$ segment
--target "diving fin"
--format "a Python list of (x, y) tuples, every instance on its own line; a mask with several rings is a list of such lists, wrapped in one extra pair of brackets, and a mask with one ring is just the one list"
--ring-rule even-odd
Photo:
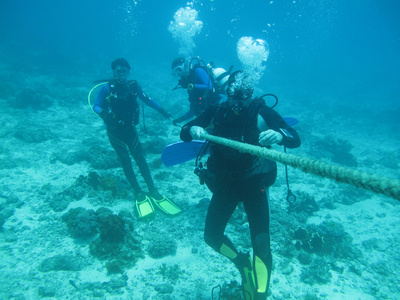
[(190, 142), (177, 142), (166, 146), (163, 150), (161, 157), (161, 159), (165, 166), (171, 166), (189, 161), (196, 158), (205, 143), (205, 141), (194, 140)]
[(159, 195), (155, 196), (150, 196), (152, 200), (152, 201), (156, 207), (166, 214), (171, 215), (175, 215), (181, 212), (182, 211), (173, 201), (162, 195)]
[(137, 199), (135, 202), (135, 209), (137, 214), (139, 218), (143, 218), (147, 216), (148, 216), (154, 212), (154, 207), (150, 198), (145, 194), (139, 196), (140, 199)]
[(243, 298), (246, 300), (251, 300), (255, 299), (255, 290), (256, 292), (255, 283), (255, 278), (253, 268), (253, 263), (252, 259), (249, 254), (239, 253), (237, 258), (233, 260), (241, 275), (242, 279), (242, 288)]

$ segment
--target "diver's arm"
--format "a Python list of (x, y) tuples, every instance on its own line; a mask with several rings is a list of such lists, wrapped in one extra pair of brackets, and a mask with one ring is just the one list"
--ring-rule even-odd
[(158, 103), (153, 100), (146, 94), (141, 90), (139, 90), (137, 96), (138, 94), (138, 98), (142, 100), (146, 105), (160, 112), (161, 108), (158, 104)]
[(173, 119), (173, 124), (175, 125), (179, 125), (177, 124), (180, 123), (184, 121), (188, 120), (196, 115), (194, 113), (192, 110), (190, 110), (187, 112), (182, 116), (174, 120)]
[(273, 141), (269, 144), (277, 143), (277, 144), (286, 146), (288, 148), (296, 148), (300, 146), (301, 142), (300, 138), (296, 130), (295, 130), (285, 122), (283, 118), (274, 110), (268, 107), (265, 107), (260, 111), (261, 121), (259, 117), (258, 124), (261, 132), (260, 137), (260, 142), (262, 145), (262, 138), (266, 141), (264, 145), (266, 145), (269, 141)]
[(93, 110), (96, 114), (100, 115), (101, 114), (103, 110), (105, 110), (107, 106), (106, 99), (110, 92), (108, 84), (105, 84), (100, 90), (96, 98), (95, 102), (93, 106)]
[(164, 110), (157, 102), (152, 99), (146, 94), (142, 91), (141, 87), (137, 84), (136, 85), (138, 98), (142, 100), (146, 105), (154, 109), (167, 118), (171, 118), (171, 115)]
[(96, 98), (95, 103), (93, 106), (93, 111), (101, 117), (106, 125), (110, 125), (114, 124), (115, 120), (115, 115), (111, 110), (107, 102), (107, 98), (110, 94), (109, 84), (106, 84), (106, 85), (102, 87), (98, 94)]
[(191, 134), (191, 128), (195, 126), (198, 127), (205, 128), (209, 126), (216, 112), (217, 107), (215, 106), (210, 106), (198, 117), (184, 125), (181, 130), (180, 136), (181, 140), (185, 142), (189, 142), (193, 140), (193, 138)]

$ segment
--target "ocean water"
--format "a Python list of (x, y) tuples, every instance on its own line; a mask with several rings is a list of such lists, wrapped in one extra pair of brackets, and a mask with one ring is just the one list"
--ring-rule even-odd
[[(224, 68), (244, 69), (237, 50), (238, 41), (244, 36), (265, 41), (269, 52), (255, 89), (255, 94), (274, 93), (280, 98), (277, 109), (282, 115), (298, 118), (296, 128), (302, 139), (302, 146), (291, 153), (339, 164), (383, 177), (400, 179), (400, 125), (400, 36), (399, 3), (390, 0), (252, 1), (205, 0), (192, 2), (143, 0), (135, 1), (18, 0), (4, 2), (0, 11), (0, 140), (0, 211), (2, 227), (0, 233), (0, 299), (90, 299), (210, 299), (213, 286), (222, 285), (221, 299), (239, 299), (240, 276), (229, 262), (208, 248), (203, 241), (202, 232), (210, 192), (197, 183), (192, 162), (172, 167), (162, 166), (160, 156), (164, 146), (179, 140), (179, 129), (150, 109), (145, 107), (145, 120), (138, 126), (142, 143), (155, 181), (161, 191), (176, 201), (185, 211), (174, 220), (159, 213), (151, 220), (139, 221), (132, 213), (132, 194), (107, 139), (102, 122), (91, 111), (86, 102), (94, 81), (111, 78), (110, 62), (117, 57), (125, 57), (133, 67), (131, 77), (138, 80), (145, 92), (176, 118), (187, 111), (189, 105), (185, 91), (171, 91), (178, 81), (170, 73), (171, 61), (183, 53), (188, 57), (197, 56)], [(288, 168), (291, 187), (298, 197), (298, 205), (290, 206), (286, 201), (286, 186), (283, 166), (279, 166), (279, 179), (271, 191), (271, 237), (274, 262), (269, 298), (277, 299), (399, 299), (399, 216), (400, 208), (396, 200)], [(98, 236), (77, 238), (71, 234), (65, 214), (72, 209), (80, 207), (91, 211), (104, 206), (125, 220), (130, 239), (136, 241), (141, 250), (126, 247), (114, 256), (95, 256), (91, 250)], [(250, 250), (243, 211), (239, 209), (226, 231), (243, 251)], [(183, 16), (184, 27), (170, 28), (175, 14), (180, 8), (197, 16)], [(156, 259), (148, 253), (160, 242), (170, 255)], [(109, 184), (100, 188), (90, 183), (92, 171)], [(109, 264), (120, 260), (119, 267), (112, 269)], [(306, 246), (322, 240), (319, 248)], [(134, 259), (125, 253), (135, 252)], [(190, 24), (193, 34), (186, 30)]]

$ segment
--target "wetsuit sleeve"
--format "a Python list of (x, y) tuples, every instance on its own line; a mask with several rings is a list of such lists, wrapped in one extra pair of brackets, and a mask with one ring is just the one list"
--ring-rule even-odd
[(153, 100), (146, 94), (143, 91), (141, 87), (140, 87), (138, 83), (136, 86), (138, 98), (142, 100), (146, 105), (158, 111), (161, 110), (161, 107)]
[(106, 99), (110, 92), (108, 84), (105, 84), (100, 90), (96, 98), (95, 103), (93, 106), (93, 109), (95, 113), (100, 115), (101, 112), (105, 109), (107, 109), (107, 104)]
[(181, 140), (185, 142), (189, 142), (192, 141), (192, 137), (190, 134), (190, 128), (193, 126), (198, 126), (204, 128), (208, 127), (210, 124), (216, 112), (217, 108), (216, 106), (209, 106), (200, 116), (189, 122), (182, 127), (180, 135)]
[[(279, 114), (279, 113), (272, 109), (268, 107), (263, 107), (260, 112), (261, 117), (263, 118), (269, 128), (281, 133), (283, 137), (282, 142), (278, 145), (283, 145), (289, 148), (296, 148), (301, 145), (301, 141), (297, 131), (287, 124), (284, 120)], [(288, 134), (285, 134), (282, 130), (287, 130)]]
[(202, 68), (197, 68), (195, 69), (194, 80), (194, 88), (200, 91), (205, 92), (208, 90), (212, 90), (213, 86), (209, 76), (206, 71)]
[(143, 91), (139, 84), (136, 83), (137, 94), (139, 99), (140, 99), (148, 106), (154, 109), (167, 118), (171, 118), (171, 115), (164, 110), (158, 103), (153, 100), (146, 94)]
[(174, 122), (179, 123), (180, 123), (189, 119), (195, 116), (195, 113), (191, 110), (190, 110), (187, 112), (182, 116), (175, 120), (174, 121)]

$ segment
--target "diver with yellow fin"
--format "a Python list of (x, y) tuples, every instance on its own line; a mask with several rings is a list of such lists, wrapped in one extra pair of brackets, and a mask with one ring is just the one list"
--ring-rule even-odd
[[(146, 104), (157, 111), (166, 118), (171, 119), (171, 115), (164, 110), (153, 100), (144, 93), (136, 80), (128, 80), (128, 76), (130, 72), (130, 64), (123, 58), (118, 58), (112, 62), (111, 67), (113, 72), (114, 78), (102, 86), (93, 105), (93, 111), (102, 118), (106, 126), (108, 138), (112, 146), (116, 152), (122, 164), (124, 173), (135, 193), (135, 210), (139, 218), (147, 217), (153, 213), (156, 206), (163, 212), (170, 215), (178, 214), (181, 210), (178, 206), (166, 197), (160, 194), (155, 186), (147, 163), (144, 156), (136, 127), (139, 122), (139, 105), (137, 99), (138, 98)], [(141, 188), (137, 180), (133, 169), (130, 154), (133, 157), (148, 188), (149, 193), (147, 195)]]
[[(275, 181), (277, 174), (277, 167), (275, 162), (249, 154), (215, 143), (210, 142), (210, 155), (207, 161), (206, 174), (199, 172), (200, 180), (205, 182), (213, 194), (209, 206), (206, 218), (204, 236), (205, 242), (216, 251), (229, 259), (240, 272), (242, 279), (242, 292), (245, 300), (263, 300), (267, 298), (272, 266), (272, 256), (270, 246), (269, 196), (268, 189)], [(229, 76), (227, 88), (228, 101), (216, 106), (209, 106), (200, 116), (183, 126), (180, 137), (185, 142), (202, 139), (205, 130), (210, 124), (214, 125), (212, 135), (259, 146), (270, 147), (275, 144), (291, 148), (300, 147), (300, 139), (296, 131), (272, 108), (267, 106), (262, 98), (252, 98), (253, 90), (252, 82), (247, 74), (241, 71), (236, 71)], [(240, 202), (242, 202), (248, 218), (253, 254), (239, 252), (233, 243), (225, 234), (225, 230), (231, 216)]]

